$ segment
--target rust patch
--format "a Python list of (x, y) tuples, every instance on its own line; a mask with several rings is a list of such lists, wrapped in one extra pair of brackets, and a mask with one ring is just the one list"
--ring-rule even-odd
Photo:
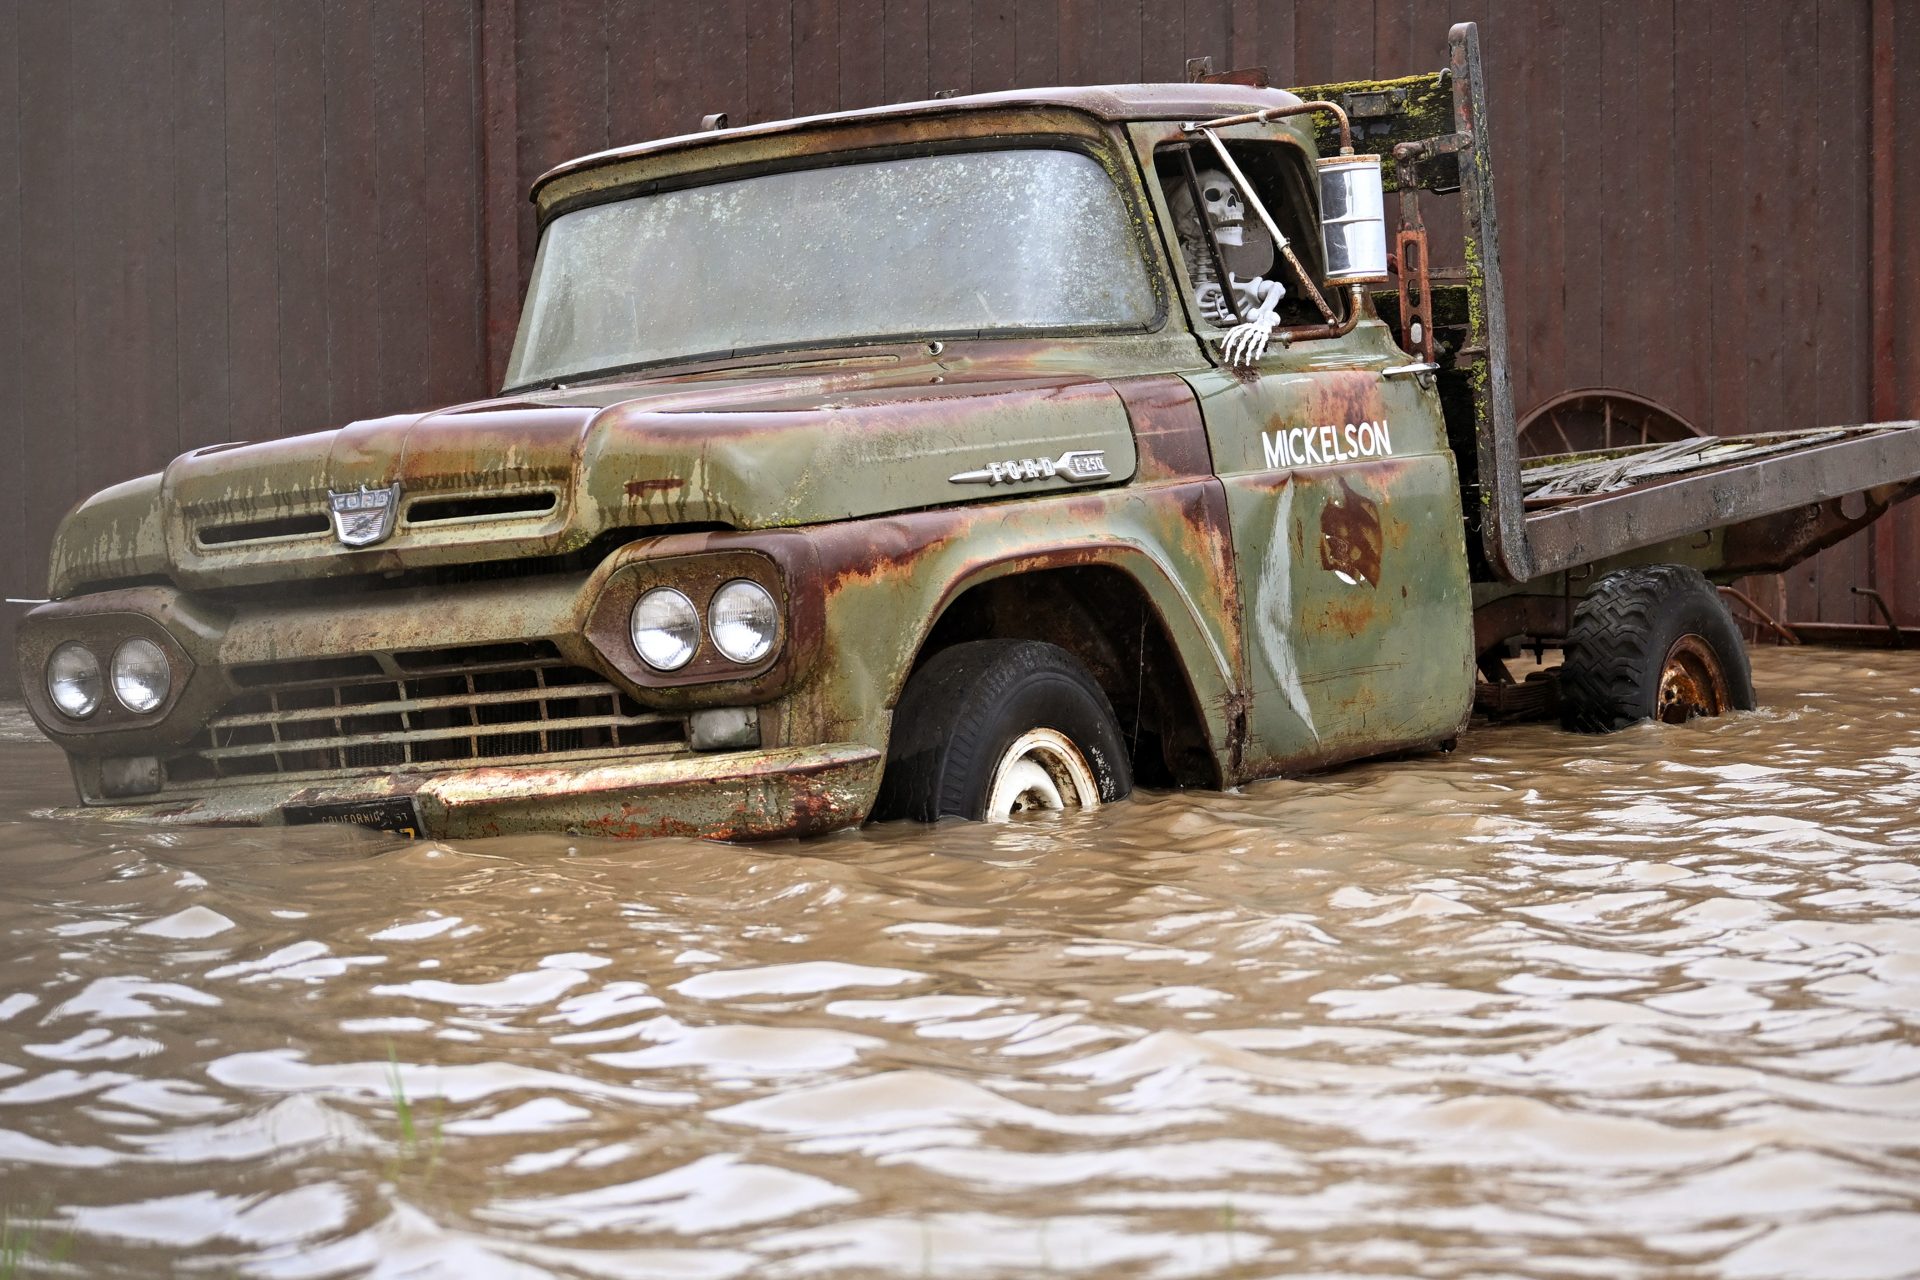
[(1137, 454), (1136, 479), (1145, 482), (1206, 476), (1213, 474), (1211, 452), (1195, 396), (1189, 386), (1179, 377), (1166, 376), (1117, 380), (1111, 385), (1121, 398), (1134, 429)]
[(1371, 586), (1379, 586), (1383, 545), (1383, 531), (1377, 503), (1355, 490), (1343, 477), (1341, 482), (1342, 496), (1324, 506), (1321, 515), (1320, 561), (1323, 568)]
[(632, 500), (642, 500), (651, 494), (669, 492), (680, 488), (684, 483), (682, 479), (675, 477), (671, 478), (631, 480), (625, 484), (625, 495)]
[(1334, 424), (1336, 431), (1346, 424), (1378, 420), (1386, 416), (1378, 375), (1368, 372), (1322, 371), (1313, 377), (1306, 416), (1310, 422)]

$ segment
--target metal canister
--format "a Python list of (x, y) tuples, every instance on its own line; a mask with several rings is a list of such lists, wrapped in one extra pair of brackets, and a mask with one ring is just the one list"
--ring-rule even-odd
[(1381, 158), (1374, 155), (1341, 155), (1319, 160), (1324, 237), (1328, 283), (1336, 285), (1381, 282), (1388, 280)]

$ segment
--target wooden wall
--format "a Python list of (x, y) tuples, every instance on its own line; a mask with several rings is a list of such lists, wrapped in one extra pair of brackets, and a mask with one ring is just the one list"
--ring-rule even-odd
[[(727, 110), (735, 123), (923, 97), (934, 91), (1180, 78), (1187, 55), (1212, 55), (1219, 66), (1267, 65), (1282, 85), (1399, 73), (1440, 64), (1450, 21), (1478, 20), (1487, 50), (1521, 409), (1576, 386), (1615, 385), (1654, 397), (1709, 430), (1728, 432), (1920, 414), (1920, 238), (1894, 233), (1920, 211), (1920, 166), (1874, 161), (1875, 108), (1896, 140), (1920, 131), (1920, 13), (1904, 0), (611, 0), (0, 0), (0, 367), (13, 373), (0, 413), (0, 588), (6, 596), (41, 595), (52, 527), (77, 497), (204, 443), (292, 433), (483, 394), (505, 351), (534, 237), (526, 185), (547, 166), (585, 151), (691, 129), (704, 112)], [(1796, 619), (1869, 620), (1851, 586), (1874, 581), (1920, 624), (1920, 513), (1910, 513), (1790, 574), (1786, 608)], [(1874, 57), (1887, 58), (1890, 101), (1874, 103)], [(14, 608), (0, 608), (0, 654), (9, 652)]]

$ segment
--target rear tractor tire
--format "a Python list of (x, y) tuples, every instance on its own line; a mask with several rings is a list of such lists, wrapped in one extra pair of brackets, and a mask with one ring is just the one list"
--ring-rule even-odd
[(1697, 716), (1714, 716), (1755, 707), (1749, 661), (1736, 626), (1717, 591), (1696, 568), (1677, 565), (1650, 565), (1618, 570), (1598, 580), (1577, 606), (1566, 642), (1560, 689), (1563, 725), (1572, 731), (1608, 733), (1649, 718), (1674, 725)]
[(873, 816), (877, 820), (905, 817), (929, 823), (947, 815), (998, 822), (1027, 812), (1089, 810), (1129, 795), (1132, 784), (1127, 752), (1108, 698), (1080, 663), (1057, 645), (1025, 640), (982, 640), (957, 644), (934, 655), (911, 676), (895, 711), (887, 766)]

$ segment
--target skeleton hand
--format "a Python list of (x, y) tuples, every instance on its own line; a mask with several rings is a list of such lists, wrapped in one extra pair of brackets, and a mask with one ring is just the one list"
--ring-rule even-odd
[(1222, 345), (1223, 359), (1229, 364), (1253, 365), (1265, 354), (1272, 333), (1277, 324), (1276, 311), (1285, 294), (1285, 287), (1279, 282), (1257, 277), (1245, 282), (1230, 274), (1228, 283), (1245, 306), (1259, 303), (1247, 321), (1230, 330)]
[(1255, 363), (1264, 355), (1277, 320), (1271, 312), (1256, 314), (1254, 319), (1236, 326), (1229, 331), (1222, 343), (1222, 357), (1227, 364), (1249, 366)]

